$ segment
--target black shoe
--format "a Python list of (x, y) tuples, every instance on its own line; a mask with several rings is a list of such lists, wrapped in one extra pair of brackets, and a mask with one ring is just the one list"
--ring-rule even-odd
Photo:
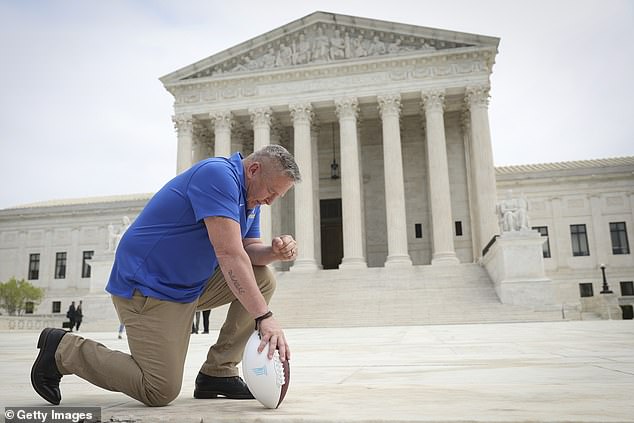
[(195, 382), (194, 398), (201, 399), (207, 399), (221, 397), (232, 399), (254, 399), (245, 382), (239, 376), (229, 377), (217, 377), (209, 376), (199, 372)]
[(67, 332), (61, 329), (53, 328), (47, 328), (42, 331), (38, 341), (37, 347), (40, 351), (31, 370), (31, 383), (36, 392), (43, 398), (54, 405), (58, 405), (61, 400), (61, 394), (59, 386), (62, 376), (57, 367), (55, 360), (55, 353), (62, 338)]

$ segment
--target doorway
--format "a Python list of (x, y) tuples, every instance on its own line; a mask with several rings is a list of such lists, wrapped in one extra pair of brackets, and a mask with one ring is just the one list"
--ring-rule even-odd
[(634, 307), (631, 305), (621, 305), (622, 313), (622, 319), (625, 320), (630, 320), (634, 319)]
[(343, 258), (342, 208), (341, 199), (326, 199), (320, 201), (321, 231), (321, 253), (323, 269), (337, 269)]

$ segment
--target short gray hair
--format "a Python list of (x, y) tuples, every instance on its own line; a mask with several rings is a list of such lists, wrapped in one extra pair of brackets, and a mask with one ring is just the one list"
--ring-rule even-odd
[(257, 161), (263, 161), (263, 160), (275, 165), (278, 170), (294, 182), (301, 182), (301, 176), (299, 168), (294, 158), (283, 146), (272, 144), (264, 147), (254, 152), (247, 157), (247, 160), (252, 162)]

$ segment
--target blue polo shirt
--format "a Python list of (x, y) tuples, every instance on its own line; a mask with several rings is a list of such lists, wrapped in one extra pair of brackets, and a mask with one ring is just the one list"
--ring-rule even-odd
[(241, 155), (237, 153), (229, 158), (215, 157), (201, 161), (185, 172), (175, 177), (153, 196), (123, 236), (117, 248), (114, 264), (106, 289), (110, 294), (127, 298), (131, 298), (136, 288), (145, 296), (177, 302), (188, 303), (196, 300), (204, 289), (206, 282), (219, 264), (203, 219), (212, 216), (221, 216), (233, 219), (240, 224), (242, 238), (259, 238), (259, 206), (251, 210), (247, 210), (245, 178)]

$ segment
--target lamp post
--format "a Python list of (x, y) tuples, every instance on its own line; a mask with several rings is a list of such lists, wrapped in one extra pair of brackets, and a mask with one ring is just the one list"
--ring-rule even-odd
[(609, 289), (609, 288), (606, 277), (605, 270), (606, 267), (605, 264), (601, 264), (600, 267), (602, 272), (603, 284), (602, 291), (599, 293), (604, 294), (611, 294), (614, 292)]
[(330, 166), (331, 166), (331, 179), (339, 179), (339, 166), (337, 162), (336, 161), (336, 156), (334, 132), (334, 122), (331, 127), (332, 142), (333, 152), (333, 160)]

